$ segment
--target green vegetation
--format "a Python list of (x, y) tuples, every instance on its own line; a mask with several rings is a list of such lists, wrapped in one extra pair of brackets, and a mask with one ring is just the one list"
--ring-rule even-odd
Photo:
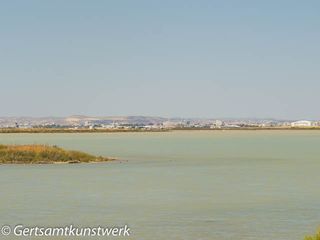
[(315, 234), (317, 235), (311, 236), (307, 236), (306, 235), (305, 240), (320, 240), (320, 228), (317, 233)]
[(95, 156), (85, 153), (77, 151), (68, 151), (56, 146), (38, 145), (0, 145), (0, 164), (39, 164), (62, 163), (80, 163), (99, 162), (103, 162), (108, 161), (113, 159), (98, 156), (100, 157)]

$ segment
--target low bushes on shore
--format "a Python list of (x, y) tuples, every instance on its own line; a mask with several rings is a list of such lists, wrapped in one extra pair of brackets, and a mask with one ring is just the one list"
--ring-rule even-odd
[(56, 146), (40, 145), (0, 145), (0, 163), (5, 164), (27, 164), (64, 163), (79, 163), (98, 162), (102, 162), (111, 160), (112, 159), (99, 156), (98, 157), (93, 155), (78, 151), (73, 151), (65, 150), (61, 148)]
[(317, 235), (311, 236), (306, 236), (304, 240), (320, 240), (320, 228), (317, 233), (315, 234)]

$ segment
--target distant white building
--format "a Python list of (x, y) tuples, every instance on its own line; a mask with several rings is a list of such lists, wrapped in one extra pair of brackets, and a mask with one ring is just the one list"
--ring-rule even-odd
[(291, 127), (310, 127), (312, 126), (312, 122), (310, 121), (303, 120), (299, 121), (293, 122), (291, 124)]
[(178, 123), (169, 121), (166, 121), (162, 123), (163, 127), (166, 128), (174, 128), (178, 126)]
[(210, 128), (221, 128), (223, 126), (223, 122), (220, 120), (215, 120), (212, 124)]
[(313, 121), (312, 126), (316, 127), (320, 126), (320, 121), (316, 122), (314, 122)]

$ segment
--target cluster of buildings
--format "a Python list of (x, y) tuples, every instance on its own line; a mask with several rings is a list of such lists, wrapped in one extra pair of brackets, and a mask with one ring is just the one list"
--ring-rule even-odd
[(265, 120), (261, 119), (255, 120), (246, 119), (242, 120), (236, 119), (226, 119), (222, 120), (216, 119), (170, 119), (149, 117), (131, 117), (115, 119), (113, 118), (106, 118), (102, 119), (96, 118), (80, 118), (72, 117), (74, 118), (58, 119), (16, 119), (12, 118), (8, 119), (0, 119), (0, 128), (19, 128), (23, 129), (34, 128), (58, 128), (81, 129), (106, 129), (145, 130), (179, 129), (216, 129), (247, 128), (301, 128), (320, 127), (320, 121), (312, 121), (306, 120), (294, 121), (272, 120)]

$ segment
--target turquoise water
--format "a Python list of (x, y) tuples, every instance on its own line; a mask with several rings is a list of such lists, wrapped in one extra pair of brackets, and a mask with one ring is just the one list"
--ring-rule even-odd
[(35, 134), (0, 134), (0, 143), (20, 144), (30, 143), (54, 144), (70, 149), (81, 150), (95, 154), (115, 157), (120, 160), (112, 163), (68, 165), (0, 165), (0, 226), (6, 224), (10, 225), (23, 224), (27, 226), (64, 226), (70, 224), (81, 226), (109, 226), (129, 224), (132, 234), (128, 239), (160, 240), (164, 239), (217, 240), (231, 239), (288, 240), (303, 239), (304, 235), (312, 233), (320, 226), (320, 173), (320, 131), (178, 131), (161, 133)]

